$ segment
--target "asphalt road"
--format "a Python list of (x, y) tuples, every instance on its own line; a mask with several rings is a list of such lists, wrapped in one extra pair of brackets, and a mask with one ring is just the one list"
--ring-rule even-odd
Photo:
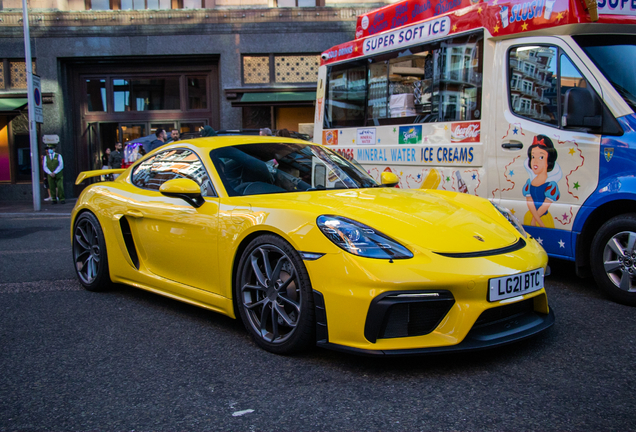
[(276, 356), (258, 349), (239, 322), (214, 313), (122, 285), (102, 294), (84, 291), (76, 280), (72, 266), (68, 216), (0, 217), (0, 431), (200, 431), (204, 430), (243, 431), (454, 431), (636, 431), (636, 309), (614, 303), (597, 291), (592, 281), (577, 279), (569, 262), (552, 262), (553, 274), (546, 283), (551, 306), (556, 312), (556, 325), (544, 335), (509, 346), (479, 353), (396, 359), (371, 359), (318, 349), (293, 357)]

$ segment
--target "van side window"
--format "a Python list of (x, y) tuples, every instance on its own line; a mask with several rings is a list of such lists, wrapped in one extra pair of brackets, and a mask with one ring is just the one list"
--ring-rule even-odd
[(328, 68), (327, 75), (324, 128), (351, 127), (414, 124), (447, 121), (481, 120), (483, 37), (482, 32), (444, 39), (420, 45), (406, 47), (401, 50), (384, 53), (353, 63), (337, 64)]
[(509, 84), (510, 106), (515, 114), (540, 122), (558, 126), (559, 118), (557, 99), (557, 48), (545, 46), (523, 46), (510, 49), (509, 57)]

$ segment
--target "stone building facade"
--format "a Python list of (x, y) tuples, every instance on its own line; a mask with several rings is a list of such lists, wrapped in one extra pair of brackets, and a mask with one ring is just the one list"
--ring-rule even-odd
[[(265, 127), (299, 130), (313, 121), (317, 69), (321, 52), (334, 45), (353, 39), (356, 16), (385, 4), (350, 1), (294, 0), (30, 0), (29, 19), (34, 73), (41, 77), (44, 123), (38, 127), (38, 141), (42, 152), (41, 136), (56, 133), (60, 136), (59, 150), (65, 160), (65, 187), (68, 196), (76, 196), (80, 189), (73, 185), (79, 171), (101, 168), (101, 155), (118, 141), (127, 142), (154, 133), (156, 128), (177, 129), (186, 134), (194, 134), (203, 124), (218, 129), (239, 129)], [(0, 200), (32, 200), (21, 0), (3, 0), (0, 15)]]

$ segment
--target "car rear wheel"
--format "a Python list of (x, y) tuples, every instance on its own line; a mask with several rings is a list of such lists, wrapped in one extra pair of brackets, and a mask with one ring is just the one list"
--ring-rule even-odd
[(99, 222), (93, 214), (88, 212), (84, 212), (76, 220), (73, 230), (73, 254), (75, 271), (82, 285), (89, 291), (101, 291), (109, 287), (111, 284), (109, 273), (105, 239)]
[(591, 266), (594, 277), (598, 285), (615, 301), (634, 306), (636, 305), (636, 214), (629, 214), (615, 217), (606, 222), (599, 230), (593, 239), (591, 253)]
[(314, 342), (314, 312), (311, 286), (308, 274), (300, 256), (296, 250), (281, 238), (271, 235), (263, 235), (251, 241), (241, 256), (238, 268), (235, 291), (239, 313), (246, 327), (258, 345), (268, 351), (279, 354), (287, 354), (299, 351)]

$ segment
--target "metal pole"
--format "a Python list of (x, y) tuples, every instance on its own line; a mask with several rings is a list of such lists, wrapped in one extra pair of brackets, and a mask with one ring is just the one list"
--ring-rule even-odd
[(40, 162), (37, 140), (37, 133), (34, 110), (35, 108), (33, 82), (33, 77), (29, 25), (27, 2), (26, 0), (22, 0), (23, 10), (23, 21), (25, 48), (26, 74), (27, 82), (29, 127), (31, 160), (33, 201), (34, 211), (41, 211), (40, 190), (39, 184), (40, 180), (39, 166)]

